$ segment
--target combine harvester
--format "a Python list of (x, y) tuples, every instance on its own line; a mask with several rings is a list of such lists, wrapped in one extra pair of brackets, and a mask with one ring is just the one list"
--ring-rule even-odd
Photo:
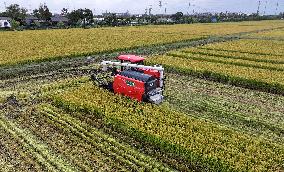
[(94, 70), (90, 78), (99, 86), (114, 92), (115, 93), (123, 95), (135, 100), (159, 104), (163, 102), (164, 80), (164, 68), (161, 66), (145, 66), (143, 62), (144, 62), (145, 58), (139, 56), (133, 55), (121, 55), (117, 57), (120, 62), (104, 61), (100, 63), (100, 69)]

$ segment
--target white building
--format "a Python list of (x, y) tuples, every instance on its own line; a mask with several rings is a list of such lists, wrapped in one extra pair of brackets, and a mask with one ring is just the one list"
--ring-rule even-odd
[(0, 17), (0, 28), (11, 28), (11, 23), (12, 19), (8, 17)]
[(11, 23), (7, 20), (0, 20), (0, 28), (11, 28)]

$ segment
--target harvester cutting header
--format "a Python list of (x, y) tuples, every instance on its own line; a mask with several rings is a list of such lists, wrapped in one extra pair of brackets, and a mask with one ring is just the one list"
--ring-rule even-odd
[(161, 66), (145, 66), (143, 62), (144, 62), (145, 58), (139, 56), (133, 55), (119, 55), (118, 58), (119, 62), (108, 61), (104, 61), (100, 63), (100, 70), (95, 70), (91, 77), (94, 82), (100, 86), (112, 91), (115, 93), (124, 95), (133, 99), (140, 101), (150, 102), (152, 103), (159, 104), (163, 101), (164, 79), (164, 68)]

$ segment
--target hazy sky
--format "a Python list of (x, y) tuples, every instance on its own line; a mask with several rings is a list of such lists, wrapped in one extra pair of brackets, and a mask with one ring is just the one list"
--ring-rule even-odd
[[(251, 13), (257, 11), (258, 1), (260, 0), (162, 0), (163, 6), (161, 9), (159, 6), (159, 0), (0, 0), (0, 11), (3, 11), (5, 9), (5, 5), (8, 6), (9, 4), (16, 3), (21, 5), (30, 10), (38, 7), (40, 3), (46, 3), (52, 12), (60, 12), (63, 7), (66, 7), (70, 10), (81, 8), (88, 8), (93, 10), (97, 14), (107, 11), (110, 12), (125, 12), (128, 10), (131, 14), (144, 13), (146, 8), (153, 7), (152, 13), (164, 13), (166, 7), (167, 9), (167, 13), (174, 13), (178, 11), (181, 11), (185, 13), (192, 13), (193, 11), (198, 12), (219, 12), (223, 11)], [(278, 1), (278, 9), (277, 13), (284, 12), (284, 0), (261, 0), (260, 13), (263, 14), (276, 14), (277, 3)]]

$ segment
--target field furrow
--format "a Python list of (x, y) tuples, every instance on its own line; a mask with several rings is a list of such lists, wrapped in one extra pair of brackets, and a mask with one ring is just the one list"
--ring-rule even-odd
[(237, 53), (242, 53), (258, 55), (270, 56), (274, 57), (278, 57), (283, 60), (284, 54), (284, 41), (278, 41), (270, 40), (272, 41), (266, 40), (252, 40), (240, 39), (242, 40), (237, 40), (229, 42), (213, 44), (206, 45), (202, 48), (206, 49), (213, 50)]
[(39, 141), (32, 135), (29, 132), (19, 128), (13, 123), (1, 116), (0, 118), (0, 122), (1, 126), (5, 131), (9, 133), (16, 139), (21, 142), (22, 146), (30, 152), (38, 162), (42, 164), (47, 170), (58, 171), (76, 171), (76, 169), (67, 163), (59, 156), (51, 152), (47, 146)]
[(190, 59), (201, 61), (217, 63), (233, 65), (237, 66), (250, 67), (254, 68), (271, 70), (280, 71), (284, 71), (284, 64), (273, 64), (257, 62), (253, 62), (246, 60), (242, 60), (230, 59), (226, 57), (220, 57), (212, 55), (208, 55), (196, 53), (193, 53), (189, 51), (183, 52), (171, 52), (167, 53), (167, 55), (181, 58)]
[(259, 62), (259, 64), (273, 65), (273, 64), (277, 66), (277, 65), (283, 67), (284, 61), (283, 57), (281, 56), (266, 55), (254, 54), (244, 52), (236, 51), (228, 51), (217, 49), (210, 48), (206, 48), (202, 46), (197, 47), (193, 48), (182, 49), (181, 52), (196, 54), (204, 55), (219, 58), (225, 58), (229, 60), (231, 59), (240, 60), (245, 60), (250, 62)]
[[(156, 162), (151, 158), (132, 150), (132, 149), (121, 144), (114, 139), (108, 136), (93, 128), (91, 128), (85, 124), (63, 114), (59, 114), (50, 109), (51, 107), (48, 108), (44, 107), (42, 113), (44, 114), (66, 127), (69, 127), (72, 132), (77, 132), (77, 134), (81, 133), (81, 138), (86, 140), (92, 143), (92, 145), (99, 149), (103, 152), (111, 155), (115, 157), (118, 161), (122, 161), (122, 163), (127, 163), (130, 167), (138, 169), (142, 168), (148, 170), (155, 169), (163, 171), (169, 171), (169, 169), (165, 168), (160, 164)], [(111, 152), (105, 152), (106, 150)]]
[(120, 171), (129, 171), (127, 168), (118, 162), (115, 162), (109, 154), (103, 154), (100, 150), (95, 147), (93, 147), (80, 137), (74, 135), (66, 128), (54, 121), (47, 117), (43, 114), (38, 112), (34, 112), (33, 114), (26, 114), (26, 117), (18, 120), (23, 126), (27, 128), (34, 133), (55, 150), (70, 160), (74, 166), (78, 167), (80, 171), (113, 171), (111, 170)]
[(277, 96), (266, 93), (255, 91), (250, 91), (246, 89), (216, 83), (182, 75), (170, 74), (170, 79), (167, 80), (167, 87), (166, 92), (167, 102), (169, 102), (171, 107), (194, 117), (209, 120), (220, 125), (226, 126), (235, 130), (259, 137), (262, 137), (275, 142), (282, 145), (284, 141), (283, 130), (284, 122), (283, 118), (284, 110), (283, 106), (284, 102), (283, 96)]

